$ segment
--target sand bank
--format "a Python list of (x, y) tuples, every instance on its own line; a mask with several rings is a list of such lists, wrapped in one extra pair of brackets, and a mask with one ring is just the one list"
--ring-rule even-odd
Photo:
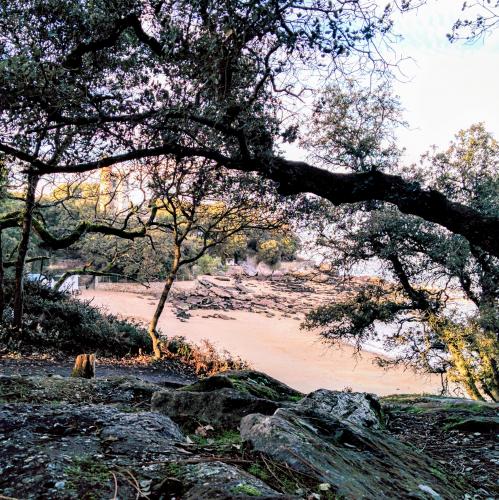
[[(279, 315), (269, 318), (262, 314), (238, 311), (227, 311), (223, 313), (235, 319), (202, 318), (211, 311), (195, 311), (188, 321), (182, 322), (174, 316), (172, 309), (167, 307), (160, 321), (160, 329), (167, 335), (182, 335), (194, 343), (206, 338), (222, 349), (226, 349), (250, 362), (254, 368), (263, 371), (297, 389), (306, 392), (321, 388), (326, 388), (338, 390), (350, 387), (355, 391), (366, 391), (383, 395), (397, 393), (438, 393), (440, 386), (438, 377), (417, 375), (408, 370), (398, 369), (385, 371), (373, 364), (375, 354), (364, 352), (361, 357), (354, 357), (354, 349), (348, 345), (330, 347), (322, 344), (314, 334), (300, 331), (300, 322), (291, 318), (284, 318)], [(156, 302), (151, 296), (135, 293), (95, 290), (84, 290), (82, 299), (92, 299), (94, 305), (103, 306), (110, 312), (148, 322), (154, 311)]]

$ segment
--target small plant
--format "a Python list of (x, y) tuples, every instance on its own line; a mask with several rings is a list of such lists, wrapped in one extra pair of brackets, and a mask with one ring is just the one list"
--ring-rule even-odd
[(182, 467), (178, 464), (174, 462), (172, 462), (167, 464), (166, 469), (166, 473), (170, 476), (176, 478), (181, 476), (182, 474)]
[(244, 494), (250, 496), (256, 496), (254, 497), (262, 496), (262, 493), (255, 487), (251, 485), (243, 483), (241, 483), (232, 489), (232, 492), (236, 494)]
[(249, 467), (248, 472), (249, 473), (254, 476), (257, 477), (263, 481), (267, 481), (270, 477), (270, 476), (269, 472), (260, 465), (257, 462)]
[(200, 345), (188, 343), (184, 337), (173, 337), (162, 343), (162, 350), (165, 358), (177, 360), (192, 367), (197, 375), (206, 376), (210, 376), (222, 372), (230, 370), (244, 370), (250, 367), (248, 363), (240, 358), (232, 355), (227, 351), (220, 351), (206, 339), (201, 341)]
[[(75, 457), (72, 464), (63, 470), (68, 479), (66, 483), (66, 489), (75, 491), (79, 498), (93, 499), (102, 497), (103, 489), (110, 490), (111, 486), (111, 473), (105, 465), (98, 463), (92, 456), (84, 456), (80, 457)], [(97, 494), (99, 490), (101, 494)]]

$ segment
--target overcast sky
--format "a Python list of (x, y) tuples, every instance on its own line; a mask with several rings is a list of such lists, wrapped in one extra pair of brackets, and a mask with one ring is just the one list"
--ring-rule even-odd
[(432, 144), (445, 147), (459, 129), (466, 128), (477, 122), (483, 121), (488, 129), (499, 139), (499, 29), (483, 40), (470, 45), (463, 42), (450, 44), (445, 37), (453, 23), (460, 15), (461, 0), (430, 0), (427, 5), (414, 12), (402, 15), (396, 20), (395, 29), (405, 38), (397, 47), (397, 52), (414, 59), (401, 64), (401, 68), (406, 75), (405, 82), (396, 82), (395, 91), (400, 97), (410, 129), (399, 133), (401, 145), (407, 147), (407, 159), (413, 161)]

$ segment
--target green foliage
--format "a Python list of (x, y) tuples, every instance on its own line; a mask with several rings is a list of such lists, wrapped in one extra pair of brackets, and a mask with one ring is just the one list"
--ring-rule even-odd
[(304, 143), (312, 152), (316, 159), (327, 166), (331, 166), (352, 169), (359, 172), (374, 170), (381, 170), (391, 167), (400, 157), (400, 151), (396, 144), (395, 127), (405, 125), (401, 118), (401, 107), (397, 98), (393, 96), (390, 85), (385, 82), (367, 90), (354, 80), (347, 79), (325, 89), (315, 105), (312, 123)]
[(258, 247), (258, 257), (259, 261), (263, 262), (273, 268), (277, 267), (280, 262), (281, 258), (281, 253), (278, 242), (274, 240), (268, 240), (261, 243)]
[[(130, 354), (136, 354), (140, 351), (150, 352), (150, 340), (145, 329), (138, 324), (127, 320), (120, 319), (116, 316), (102, 313), (99, 309), (87, 303), (76, 300), (63, 293), (57, 292), (35, 282), (27, 282), (25, 286), (25, 342), (43, 348), (52, 348), (74, 354), (97, 351), (100, 355), (123, 356)], [(3, 325), (5, 335), (10, 334), (7, 325)], [(9, 281), (7, 287), (7, 297), (12, 285)]]
[[(404, 364), (426, 372), (443, 373), (462, 386), (469, 396), (475, 399), (488, 398), (499, 401), (499, 350), (497, 339), (499, 328), (499, 261), (494, 257), (472, 245), (465, 239), (421, 219), (400, 213), (392, 207), (373, 202), (354, 207), (353, 211), (347, 208), (330, 210), (329, 229), (322, 231), (322, 243), (331, 246), (334, 264), (350, 266), (375, 258), (389, 277), (387, 281), (367, 285), (355, 296), (343, 301), (321, 307), (308, 314), (304, 328), (322, 328), (321, 335), (330, 341), (347, 340), (355, 343), (359, 349), (370, 339), (381, 340), (386, 349), (397, 352), (392, 359), (379, 359), (379, 365), (387, 367)], [(422, 167), (412, 166), (405, 174), (431, 188), (436, 188), (452, 199), (466, 204), (487, 215), (499, 216), (499, 145), (481, 123), (459, 132), (447, 150), (440, 152), (433, 150), (424, 155)], [(448, 298), (457, 288), (466, 299), (473, 312), (464, 314), (449, 304)], [(392, 326), (392, 331), (379, 338), (376, 326), (380, 323)]]
[(214, 257), (208, 254), (206, 254), (199, 258), (196, 262), (195, 266), (193, 267), (193, 271), (194, 275), (211, 275), (221, 273), (225, 270), (225, 266), (223, 266), (220, 257)]

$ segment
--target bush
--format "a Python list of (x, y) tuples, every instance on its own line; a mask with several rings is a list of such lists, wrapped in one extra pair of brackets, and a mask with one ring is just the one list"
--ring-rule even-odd
[(200, 345), (192, 344), (188, 343), (184, 337), (177, 336), (163, 341), (162, 346), (163, 353), (166, 358), (175, 359), (191, 367), (198, 376), (210, 376), (224, 371), (249, 369), (250, 365), (239, 357), (231, 355), (227, 350), (220, 351), (212, 344), (207, 340), (202, 340)]
[[(56, 291), (35, 282), (26, 282), (25, 286), (23, 342), (45, 348), (52, 348), (72, 354), (76, 354), (84, 352), (97, 352), (102, 356), (122, 356), (151, 351), (151, 343), (146, 329), (139, 324), (133, 321), (121, 319), (116, 316), (104, 313), (98, 308), (93, 306), (88, 302), (79, 301), (62, 292)], [(11, 283), (6, 283), (7, 297), (11, 296)], [(4, 322), (3, 335), (7, 335), (8, 329)]]
[(217, 272), (222, 272), (226, 270), (226, 267), (222, 263), (220, 257), (213, 257), (207, 254), (205, 254), (197, 260), (195, 265), (193, 267), (193, 272), (195, 276), (204, 275), (211, 275), (219, 273)]

